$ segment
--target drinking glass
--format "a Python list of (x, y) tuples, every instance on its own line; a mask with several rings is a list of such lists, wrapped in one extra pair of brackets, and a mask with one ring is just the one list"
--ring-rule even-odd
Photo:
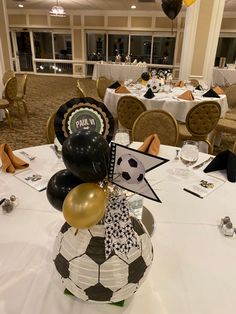
[(129, 130), (125, 129), (117, 129), (117, 131), (116, 131), (114, 140), (116, 144), (117, 143), (125, 146), (128, 146), (130, 143), (130, 139)]
[(199, 153), (199, 143), (195, 141), (189, 140), (186, 141), (184, 141), (180, 153), (180, 159), (182, 162), (186, 167), (184, 173), (185, 171), (185, 176), (189, 176), (190, 172), (188, 167), (196, 163), (198, 159)]

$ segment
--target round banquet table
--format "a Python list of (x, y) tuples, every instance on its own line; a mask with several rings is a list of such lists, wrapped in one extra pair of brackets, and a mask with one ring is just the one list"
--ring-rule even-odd
[(211, 101), (211, 100), (219, 102), (221, 109), (221, 117), (223, 117), (228, 109), (227, 99), (225, 95), (220, 95), (220, 98), (212, 98), (202, 97), (203, 92), (197, 91), (193, 93), (195, 100), (183, 100), (176, 97), (178, 95), (182, 94), (187, 89), (183, 88), (174, 88), (171, 93), (161, 92), (155, 93), (155, 97), (151, 99), (148, 99), (143, 96), (148, 88), (140, 86), (128, 87), (130, 94), (123, 94), (115, 93), (115, 90), (107, 88), (105, 93), (104, 102), (107, 107), (114, 117), (117, 118), (117, 104), (119, 99), (123, 96), (132, 96), (136, 97), (142, 101), (146, 105), (147, 110), (154, 109), (162, 109), (167, 111), (171, 113), (177, 120), (181, 122), (185, 122), (186, 115), (191, 108), (200, 102), (205, 101)]
[[(236, 306), (235, 292), (236, 288), (236, 272), (235, 268), (236, 252), (235, 248), (236, 238), (226, 238), (220, 232), (218, 227), (221, 217), (228, 215), (236, 225), (235, 194), (235, 184), (227, 181), (215, 192), (202, 199), (183, 191), (183, 187), (186, 182), (173, 176), (170, 170), (178, 167), (180, 162), (174, 160), (175, 152), (175, 147), (161, 145), (159, 156), (169, 159), (168, 162), (148, 173), (146, 177), (163, 203), (158, 203), (145, 199), (144, 204), (153, 215), (155, 222), (155, 227), (152, 239), (154, 250), (154, 260), (150, 271), (144, 283), (132, 297), (125, 301), (124, 307), (118, 307), (107, 304), (86, 303), (74, 297), (63, 295), (64, 290), (57, 278), (52, 258), (52, 250), (56, 235), (64, 221), (62, 213), (53, 209), (47, 200), (45, 191), (39, 192), (19, 180), (12, 174), (0, 173), (0, 198), (9, 197), (12, 193), (17, 196), (19, 204), (11, 213), (7, 214), (0, 212), (0, 276), (1, 280), (0, 295), (0, 314), (62, 314), (66, 313), (75, 314), (89, 314), (110, 313), (137, 314), (141, 313), (156, 314), (210, 314), (234, 314)], [(30, 168), (50, 178), (52, 174), (65, 167), (62, 162), (48, 145), (24, 149), (28, 154), (36, 156), (36, 159), (30, 162)], [(199, 162), (207, 159), (208, 155), (201, 152)], [(215, 172), (219, 176), (225, 178), (224, 172)], [(140, 143), (133, 143), (132, 147), (137, 148)], [(202, 169), (195, 171), (201, 176)], [(22, 158), (18, 150), (14, 153)]]

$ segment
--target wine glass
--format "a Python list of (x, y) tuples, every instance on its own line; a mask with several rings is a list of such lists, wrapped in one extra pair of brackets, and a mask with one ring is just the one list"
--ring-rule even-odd
[(188, 177), (190, 172), (188, 167), (196, 163), (198, 159), (199, 153), (199, 143), (195, 141), (189, 140), (186, 141), (184, 141), (180, 153), (180, 159), (182, 162), (186, 167), (185, 172), (185, 176), (187, 176)]
[(130, 143), (130, 139), (129, 130), (125, 129), (117, 129), (117, 131), (116, 131), (114, 140), (116, 144), (117, 143), (125, 146), (128, 146)]

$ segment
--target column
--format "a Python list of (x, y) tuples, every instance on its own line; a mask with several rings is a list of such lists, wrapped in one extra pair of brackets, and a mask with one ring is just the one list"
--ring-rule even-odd
[[(7, 70), (13, 69), (12, 68), (11, 59), (11, 55), (10, 42), (9, 33), (8, 18), (6, 6), (6, 0), (1, 0), (0, 3), (0, 17), (1, 15), (0, 24), (0, 35), (1, 47), (0, 51), (1, 57), (0, 56), (1, 67), (1, 71), (3, 71), (3, 73)], [(0, 72), (1, 77), (2, 77), (2, 73)]]
[(212, 79), (212, 75), (220, 31), (224, 8), (225, 0), (196, 0), (195, 3), (186, 9), (186, 17), (184, 35), (183, 43), (180, 66), (180, 73), (179, 77), (182, 80), (196, 79), (207, 82), (210, 86)]

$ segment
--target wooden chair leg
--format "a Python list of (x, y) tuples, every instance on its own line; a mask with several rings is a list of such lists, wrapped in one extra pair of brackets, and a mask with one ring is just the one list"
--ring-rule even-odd
[(24, 99), (22, 99), (22, 103), (26, 114), (28, 119), (29, 119), (29, 113), (26, 103)]
[(10, 115), (9, 110), (6, 108), (4, 109), (7, 117), (10, 128), (14, 127), (13, 126)]

